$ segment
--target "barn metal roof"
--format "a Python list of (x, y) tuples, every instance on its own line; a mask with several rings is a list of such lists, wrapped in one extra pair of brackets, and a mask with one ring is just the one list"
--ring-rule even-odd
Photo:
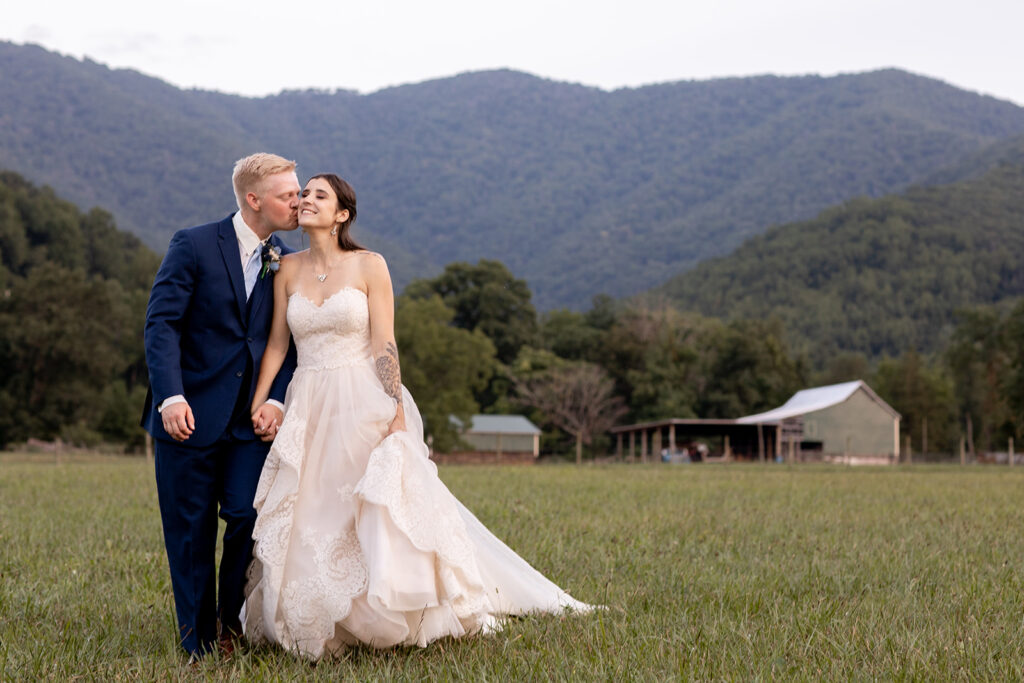
[[(525, 417), (521, 415), (500, 415), (478, 414), (473, 416), (470, 426), (466, 433), (485, 434), (523, 434), (534, 435), (541, 434), (541, 430)], [(459, 422), (453, 418), (456, 423)]]
[(785, 419), (818, 411), (845, 402), (858, 390), (863, 389), (867, 395), (895, 418), (899, 418), (900, 414), (893, 409), (862, 381), (858, 380), (849, 382), (802, 390), (793, 395), (786, 403), (779, 407), (769, 411), (739, 418), (735, 421), (740, 424), (774, 423)]

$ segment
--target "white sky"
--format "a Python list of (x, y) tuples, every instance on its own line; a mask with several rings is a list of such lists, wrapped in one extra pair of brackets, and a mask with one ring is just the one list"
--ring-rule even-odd
[(0, 40), (39, 44), (51, 50), (117, 67), (129, 67), (177, 85), (259, 96), (295, 88), (354, 89), (362, 92), (469, 71), (507, 67), (558, 80), (610, 88), (679, 80), (759, 74), (834, 74), (894, 66), (1024, 105), (1024, 0), (630, 0), (625, 2), (537, 0), (361, 0), (250, 1), (184, 0), (151, 3), (146, 0), (8, 0), (0, 14)]

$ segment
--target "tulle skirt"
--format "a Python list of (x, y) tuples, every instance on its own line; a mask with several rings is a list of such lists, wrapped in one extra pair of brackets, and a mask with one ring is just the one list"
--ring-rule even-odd
[(575, 600), (547, 579), (487, 530), (448, 490), (439, 477), (423, 440), (422, 420), (410, 394), (402, 388), (407, 430), (384, 437), (396, 412), (396, 402), (384, 392), (370, 361), (343, 368), (297, 370), (287, 392), (285, 418), (265, 463), (254, 502), (258, 515), (254, 533), (255, 545), (242, 620), (246, 636), (253, 642), (271, 641), (314, 659), (357, 643), (378, 647), (425, 644), (442, 637), (459, 637), (498, 629), (504, 615), (536, 612), (589, 611), (590, 606)]

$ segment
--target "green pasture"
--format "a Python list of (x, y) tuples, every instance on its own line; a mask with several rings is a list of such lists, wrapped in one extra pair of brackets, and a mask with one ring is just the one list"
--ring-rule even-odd
[(441, 469), (448, 486), (488, 526), (539, 569), (579, 598), (608, 608), (590, 616), (542, 616), (512, 621), (502, 634), (436, 643), (425, 649), (351, 650), (341, 658), (312, 665), (272, 647), (247, 648), (229, 662), (211, 658), (190, 671), (176, 648), (170, 589), (150, 464), (141, 459), (80, 457), (54, 464), (51, 457), (0, 454), (0, 680), (176, 680), (677, 680), (1021, 679), (1024, 675), (1024, 513), (1024, 468), (920, 466), (882, 469), (774, 465), (455, 467)]

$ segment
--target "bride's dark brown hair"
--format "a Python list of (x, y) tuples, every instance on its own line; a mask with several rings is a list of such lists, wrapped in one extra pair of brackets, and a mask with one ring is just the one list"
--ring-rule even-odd
[(356, 195), (354, 190), (349, 183), (334, 173), (323, 173), (312, 176), (309, 180), (318, 179), (323, 179), (329, 184), (336, 195), (339, 210), (348, 210), (349, 214), (348, 219), (339, 225), (337, 238), (339, 246), (345, 251), (363, 250), (365, 248), (353, 240), (350, 234), (351, 225), (355, 222), (357, 214)]

